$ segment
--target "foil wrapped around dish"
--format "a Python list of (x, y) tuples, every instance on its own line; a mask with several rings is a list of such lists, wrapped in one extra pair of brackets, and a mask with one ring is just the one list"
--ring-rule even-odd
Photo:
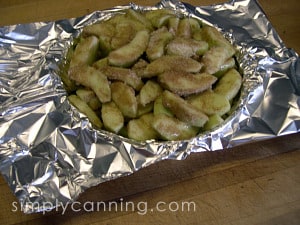
[[(253, 0), (234, 0), (227, 3), (203, 7), (191, 5), (176, 1), (163, 0), (155, 6), (140, 6), (132, 4), (102, 11), (98, 11), (83, 17), (50, 22), (42, 22), (1, 27), (0, 36), (0, 170), (12, 190), (19, 200), (23, 211), (27, 213), (43, 211), (74, 201), (86, 188), (123, 176), (131, 174), (140, 169), (161, 160), (170, 159), (182, 160), (193, 152), (221, 150), (253, 141), (299, 132), (300, 128), (300, 61), (296, 52), (286, 47), (270, 23), (257, 2)], [(107, 18), (127, 8), (138, 10), (153, 10), (159, 8), (170, 8), (181, 14), (192, 16), (218, 28), (239, 49), (236, 58), (244, 77), (242, 91), (235, 111), (222, 125), (209, 132), (203, 133), (190, 140), (167, 142), (148, 141), (143, 143), (130, 140), (108, 132), (94, 129), (86, 117), (69, 104), (59, 73), (59, 69), (74, 38), (79, 35), (82, 27)]]

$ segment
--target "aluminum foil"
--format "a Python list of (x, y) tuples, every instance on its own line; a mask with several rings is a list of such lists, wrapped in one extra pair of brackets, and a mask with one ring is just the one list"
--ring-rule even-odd
[[(258, 3), (253, 0), (238, 0), (211, 6), (194, 6), (176, 1), (163, 0), (155, 6), (144, 7), (132, 4), (102, 11), (98, 11), (83, 17), (50, 22), (43, 22), (0, 27), (0, 170), (13, 192), (19, 200), (24, 212), (29, 213), (50, 210), (59, 205), (72, 202), (87, 188), (119, 177), (131, 174), (140, 169), (161, 160), (170, 159), (182, 160), (193, 152), (221, 150), (253, 141), (299, 132), (300, 126), (300, 61), (296, 52), (286, 47), (268, 20)], [(163, 7), (173, 9), (178, 13), (194, 17), (218, 28), (239, 50), (237, 60), (244, 75), (242, 93), (234, 113), (220, 126), (210, 132), (204, 133), (190, 140), (163, 142), (151, 141), (140, 143), (103, 131), (95, 130), (86, 117), (69, 104), (59, 74), (59, 66), (63, 61), (67, 51), (73, 40), (80, 32), (82, 27), (100, 20), (106, 19), (118, 12), (128, 8), (139, 10), (150, 10)]]

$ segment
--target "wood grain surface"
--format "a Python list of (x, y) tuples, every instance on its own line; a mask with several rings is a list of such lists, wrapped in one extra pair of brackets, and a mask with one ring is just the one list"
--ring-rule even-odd
[[(169, 160), (160, 162), (138, 171), (132, 175), (98, 185), (87, 190), (79, 197), (77, 205), (70, 207), (65, 211), (61, 209), (45, 213), (27, 215), (21, 212), (16, 198), (12, 193), (4, 179), (0, 175), (0, 224), (58, 224), (75, 225), (95, 224), (112, 225), (153, 224), (158, 225), (169, 224), (196, 225), (200, 224), (211, 225), (295, 225), (300, 223), (300, 133), (248, 144), (227, 150), (194, 154), (181, 161)], [(96, 10), (106, 9), (118, 5), (125, 5), (129, 2), (113, 0), (108, 1), (92, 0), (79, 1), (69, 0), (0, 0), (0, 26), (41, 21), (49, 21), (80, 16)], [(259, 3), (287, 47), (292, 48), (300, 53), (300, 41), (299, 1), (293, 0), (282, 1), (278, 0), (260, 0)], [(223, 1), (194, 0), (184, 1), (194, 5), (207, 5)], [(150, 0), (135, 0), (135, 4), (146, 5), (154, 5), (158, 1)], [(108, 203), (119, 203), (109, 208), (105, 206), (96, 207), (97, 202), (104, 202)]]

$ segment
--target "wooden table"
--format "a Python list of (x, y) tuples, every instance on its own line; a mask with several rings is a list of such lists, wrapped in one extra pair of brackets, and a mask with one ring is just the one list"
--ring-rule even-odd
[[(38, 214), (25, 215), (19, 210), (19, 206), (14, 204), (17, 200), (2, 177), (0, 175), (0, 224), (78, 224), (123, 224), (203, 224), (207, 225), (224, 224), (234, 225), (239, 224), (265, 224), (269, 225), (280, 224), (300, 224), (300, 133), (249, 144), (228, 150), (193, 154), (183, 161), (165, 161), (152, 165), (129, 176), (105, 183), (89, 189), (80, 196), (77, 205), (73, 207), (78, 213), (69, 208), (62, 216), (62, 211), (52, 211), (44, 215)], [(104, 9), (118, 5), (128, 4), (128, 2), (113, 0), (108, 1), (92, 0), (79, 1), (65, 0), (53, 0), (49, 1), (41, 0), (0, 0), (0, 26), (11, 24), (53, 20), (81, 16), (96, 10)], [(282, 1), (278, 0), (259, 0), (260, 4), (268, 16), (271, 22), (287, 46), (300, 52), (300, 25), (299, 18), (300, 6), (299, 1), (295, 0)], [(89, 213), (90, 201), (97, 202), (107, 201), (113, 203), (120, 202), (115, 208), (100, 208)], [(221, 2), (205, 0), (188, 0), (192, 5), (205, 5)], [(146, 5), (153, 5), (158, 1), (152, 0), (136, 0), (135, 4)]]

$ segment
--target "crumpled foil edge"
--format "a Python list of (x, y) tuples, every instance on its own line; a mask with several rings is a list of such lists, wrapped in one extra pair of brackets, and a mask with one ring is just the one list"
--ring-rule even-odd
[[(78, 18), (49, 22), (22, 24), (0, 28), (0, 140), (0, 170), (12, 190), (19, 200), (23, 212), (28, 213), (47, 211), (52, 208), (57, 207), (57, 203), (64, 204), (74, 201), (85, 189), (107, 181), (131, 174), (144, 167), (165, 159), (183, 160), (192, 152), (212, 151), (224, 149), (258, 140), (299, 132), (300, 128), (299, 98), (300, 92), (300, 61), (296, 52), (286, 47), (268, 20), (258, 3), (252, 0), (238, 0), (204, 7), (194, 6), (174, 0), (163, 0), (155, 6), (140, 6), (133, 3), (127, 6), (118, 6), (114, 8), (97, 12)], [(84, 115), (78, 112), (67, 100), (63, 85), (58, 75), (59, 67), (68, 48), (84, 26), (109, 17), (126, 8), (132, 8), (136, 10), (149, 10), (159, 8), (170, 8), (181, 14), (198, 18), (205, 23), (215, 26), (229, 38), (239, 51), (237, 59), (244, 76), (243, 89), (235, 112), (221, 125), (210, 132), (203, 133), (191, 140), (163, 142), (150, 141), (142, 143), (133, 141), (108, 132), (95, 130)]]

